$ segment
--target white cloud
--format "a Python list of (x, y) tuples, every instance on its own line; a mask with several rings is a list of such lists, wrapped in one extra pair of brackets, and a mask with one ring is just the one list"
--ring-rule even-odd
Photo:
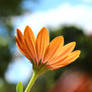
[(81, 5), (75, 6), (73, 6), (67, 3), (68, 4), (64, 4), (60, 6), (55, 9), (53, 9), (48, 11), (42, 12), (37, 12), (30, 14), (25, 15), (17, 19), (17, 23), (16, 21), (17, 25), (15, 25), (23, 30), (26, 25), (30, 25), (31, 26), (34, 31), (35, 29), (35, 35), (37, 35), (38, 30), (40, 30), (43, 26), (47, 26), (48, 25), (53, 27), (57, 27), (61, 25), (62, 24), (74, 24), (78, 25), (88, 31), (85, 32), (87, 33), (92, 32), (91, 30), (92, 28), (92, 8), (85, 6)]
[(32, 64), (30, 64), (30, 60), (29, 62), (26, 58), (16, 58), (9, 66), (7, 71), (5, 75), (6, 80), (9, 82), (14, 83), (18, 83), (20, 81), (23, 83), (27, 83), (29, 79), (29, 78), (32, 74)]

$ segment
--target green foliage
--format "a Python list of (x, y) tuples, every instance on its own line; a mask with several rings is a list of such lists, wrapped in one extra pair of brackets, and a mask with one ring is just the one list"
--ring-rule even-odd
[(0, 16), (2, 17), (3, 15), (3, 17), (7, 16), (18, 15), (20, 14), (22, 10), (21, 5), (22, 0), (0, 0)]
[(23, 92), (23, 86), (21, 82), (22, 81), (20, 81), (17, 86), (16, 88), (16, 92)]
[(4, 80), (0, 78), (0, 92), (16, 92), (16, 86), (14, 84), (8, 83)]
[(0, 37), (0, 77), (4, 78), (4, 74), (7, 68), (9, 63), (12, 58), (12, 56), (9, 48), (9, 44), (7, 38)]

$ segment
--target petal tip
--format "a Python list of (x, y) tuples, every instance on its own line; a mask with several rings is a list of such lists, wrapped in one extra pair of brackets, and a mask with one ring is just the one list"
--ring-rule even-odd
[(21, 31), (20, 30), (18, 27), (16, 30), (17, 34)]
[(64, 40), (64, 36), (60, 36), (62, 40)]
[(80, 50), (76, 50), (75, 52), (74, 50), (74, 53), (78, 59), (79, 55), (80, 57), (81, 51)]
[(77, 50), (78, 55), (82, 54), (81, 53), (81, 51), (79, 50)]
[[(27, 34), (25, 33), (32, 31), (31, 27), (27, 25), (24, 30), (24, 34)], [(29, 34), (30, 33), (28, 33), (28, 34)]]
[(28, 25), (24, 28), (30, 28), (30, 26)]
[(43, 32), (44, 30), (44, 32), (48, 32), (47, 28), (45, 27), (44, 27), (40, 30)]
[(76, 42), (74, 40), (72, 43), (73, 46), (76, 46)]
[(27, 25), (25, 28), (25, 30), (31, 29), (30, 26)]
[(65, 37), (61, 36), (56, 37), (59, 38), (57, 40), (59, 41), (60, 40), (63, 45), (64, 43), (64, 38)]
[(26, 31), (27, 30), (32, 30), (30, 26), (28, 25), (27, 25), (24, 30)]
[(44, 35), (42, 34), (47, 35), (49, 36), (48, 30), (44, 27), (39, 31), (39, 32), (37, 36), (38, 38), (39, 34), (40, 34)]
[(41, 29), (48, 30), (46, 29), (48, 28), (44, 27)]

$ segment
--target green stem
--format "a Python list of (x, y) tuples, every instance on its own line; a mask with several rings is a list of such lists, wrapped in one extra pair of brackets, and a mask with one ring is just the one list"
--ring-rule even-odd
[(33, 75), (31, 79), (28, 84), (27, 89), (26, 87), (25, 92), (30, 92), (31, 89), (38, 76), (37, 72), (33, 72)]

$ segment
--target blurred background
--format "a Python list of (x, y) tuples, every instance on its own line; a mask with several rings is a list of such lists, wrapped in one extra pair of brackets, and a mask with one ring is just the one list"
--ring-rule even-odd
[(55, 37), (61, 35), (63, 35), (65, 40), (65, 44), (72, 41), (76, 41), (77, 45), (75, 49), (80, 49), (81, 53), (80, 58), (76, 60), (77, 61), (65, 67), (61, 68), (57, 70), (45, 72), (44, 75), (40, 76), (36, 82), (36, 83), (32, 89), (32, 92), (92, 92), (92, 0), (0, 0), (0, 92), (16, 92), (16, 86), (19, 81), (23, 82), (24, 90), (32, 74), (32, 65), (20, 52), (17, 48), (14, 36), (16, 32), (16, 28), (20, 28), (22, 32), (23, 32), (26, 25), (29, 25), (33, 30), (36, 37), (38, 35), (37, 34), (41, 28), (45, 26), (49, 31), (50, 36), (50, 40), (51, 40)]

